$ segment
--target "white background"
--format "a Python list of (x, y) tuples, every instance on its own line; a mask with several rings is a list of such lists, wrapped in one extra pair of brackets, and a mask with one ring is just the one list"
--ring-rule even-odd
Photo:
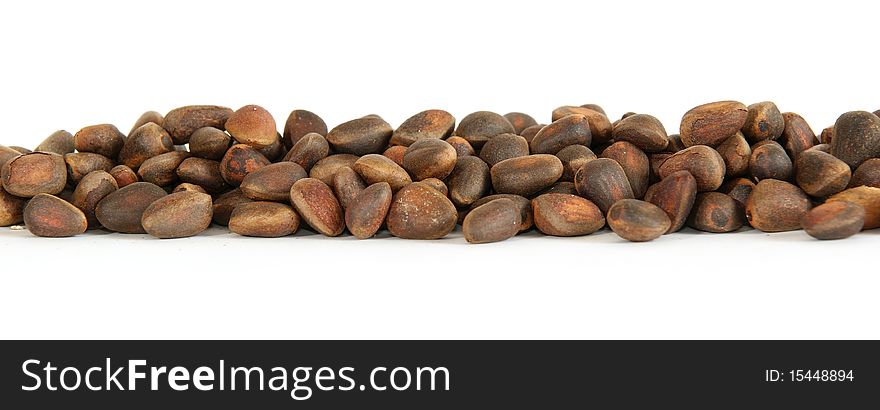
[[(473, 110), (524, 111), (545, 123), (557, 105), (599, 103), (613, 120), (628, 110), (656, 115), (675, 134), (682, 114), (695, 105), (716, 100), (775, 101), (782, 110), (801, 113), (818, 133), (845, 111), (880, 109), (878, 78), (877, 5), (839, 0), (816, 5), (742, 1), (717, 5), (638, 1), (597, 4), (543, 0), (502, 2), (399, 2), (157, 1), (141, 4), (126, 2), (15, 2), (5, 5), (0, 21), (0, 144), (32, 147), (57, 128), (74, 132), (87, 124), (114, 123), (125, 133), (144, 110), (166, 111), (187, 104), (262, 105), (273, 113), (280, 128), (292, 108), (310, 109), (330, 125), (375, 112), (395, 126), (423, 108), (444, 108), (460, 119)], [(216, 228), (195, 239), (163, 240), (98, 232), (70, 239), (47, 240), (4, 228), (0, 230), (0, 338), (467, 338), (736, 338), (877, 338), (879, 232), (867, 232), (845, 241), (818, 242), (799, 232), (769, 235), (754, 231), (723, 235), (686, 232), (643, 244), (627, 244), (608, 231), (575, 239), (543, 238), (534, 233), (497, 244), (468, 247), (458, 233), (439, 241), (328, 239), (302, 231), (295, 237), (272, 240), (243, 239)]]

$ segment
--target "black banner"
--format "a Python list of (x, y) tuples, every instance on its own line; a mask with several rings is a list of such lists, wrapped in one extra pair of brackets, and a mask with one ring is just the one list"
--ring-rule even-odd
[(629, 408), (633, 407), (710, 408), (737, 406), (752, 408), (876, 408), (880, 386), (880, 342), (810, 341), (7, 341), (2, 343), (0, 408), (62, 408), (114, 409), (123, 408), (184, 408), (337, 409), (352, 405), (361, 408), (507, 408), (588, 408)]

